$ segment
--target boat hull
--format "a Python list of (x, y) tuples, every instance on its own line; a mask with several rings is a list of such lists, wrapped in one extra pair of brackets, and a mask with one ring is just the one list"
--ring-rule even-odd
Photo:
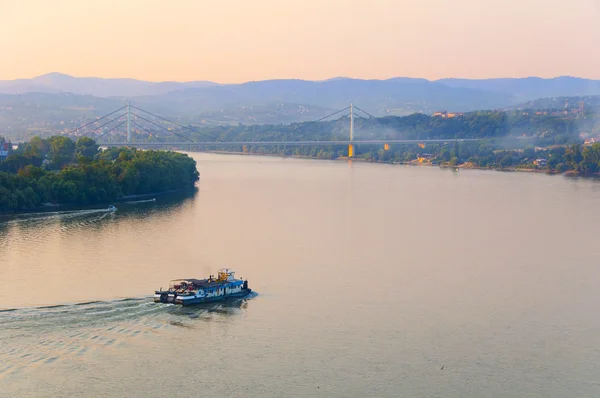
[(181, 305), (184, 306), (193, 305), (212, 302), (222, 301), (231, 298), (241, 298), (246, 296), (250, 294), (252, 290), (248, 288), (236, 293), (227, 294), (210, 297), (179, 296), (176, 296), (172, 293), (166, 292), (156, 292), (154, 298), (154, 302), (160, 303)]

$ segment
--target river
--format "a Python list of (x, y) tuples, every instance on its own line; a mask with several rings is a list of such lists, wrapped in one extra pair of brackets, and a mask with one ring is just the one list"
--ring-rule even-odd
[[(600, 296), (600, 246), (598, 240), (600, 186), (597, 182), (546, 175), (370, 164), (223, 155), (194, 154), (201, 176), (195, 196), (174, 200), (158, 197), (155, 203), (118, 204), (119, 210), (110, 214), (103, 209), (14, 216), (0, 220), (0, 390), (8, 397), (176, 397), (201, 396), (266, 397), (600, 397), (600, 317), (596, 311)], [(189, 308), (153, 304), (150, 295), (173, 278), (215, 275), (220, 267), (232, 267), (256, 293), (246, 300)]]

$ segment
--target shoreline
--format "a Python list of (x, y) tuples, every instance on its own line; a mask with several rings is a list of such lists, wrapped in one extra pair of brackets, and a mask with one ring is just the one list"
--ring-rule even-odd
[(579, 172), (575, 170), (567, 170), (562, 172), (545, 169), (524, 168), (514, 167), (509, 168), (487, 167), (483, 167), (464, 164), (454, 166), (447, 164), (434, 164), (428, 163), (381, 161), (358, 158), (349, 159), (348, 157), (331, 158), (321, 158), (302, 155), (288, 155), (265, 153), (248, 153), (229, 151), (192, 151), (189, 153), (204, 153), (228, 155), (287, 158), (298, 159), (329, 161), (345, 161), (350, 160), (358, 162), (394, 165), (403, 165), (415, 167), (438, 167), (441, 169), (458, 169), (507, 172), (544, 174), (553, 176), (558, 175), (568, 178), (572, 178), (595, 179), (600, 180), (600, 172), (590, 175), (583, 175)]
[[(487, 171), (510, 172), (533, 173), (555, 175), (564, 174), (566, 177), (569, 171), (563, 172), (550, 172), (549, 170), (541, 169), (513, 168), (504, 168), (485, 167), (466, 165), (458, 165), (454, 166), (446, 164), (435, 164), (427, 163), (405, 162), (381, 161), (358, 158), (349, 159), (348, 157), (342, 157), (330, 159), (328, 158), (322, 158), (300, 155), (287, 155), (264, 153), (248, 153), (228, 151), (195, 151), (191, 153), (204, 153), (228, 155), (249, 156), (254, 156), (271, 157), (329, 161), (345, 161), (350, 160), (359, 162), (380, 164), (397, 165), (403, 165), (417, 167), (438, 167), (441, 169), (454, 169), (480, 170)], [(581, 176), (572, 174), (567, 177)]]
[[(416, 167), (437, 167), (441, 169), (458, 169), (506, 172), (531, 173), (553, 175), (562, 175), (567, 178), (571, 178), (600, 179), (600, 175), (583, 176), (578, 172), (574, 170), (568, 170), (564, 172), (554, 172), (542, 169), (512, 168), (505, 168), (483, 167), (468, 165), (459, 165), (453, 166), (446, 164), (439, 164), (408, 162), (403, 162), (381, 161), (357, 158), (350, 159), (347, 157), (342, 157), (330, 159), (299, 155), (290, 155), (259, 153), (248, 153), (228, 151), (185, 151), (189, 153), (204, 153), (226, 155), (270, 157), (310, 160), (333, 161), (353, 161), (367, 163), (394, 165), (400, 165)], [(88, 208), (93, 205), (65, 204), (48, 204), (43, 206), (29, 209), (10, 211), (0, 211), (0, 216), (5, 216), (23, 214), (38, 212), (50, 212), (54, 210), (76, 209), (79, 208), (83, 209)], [(111, 202), (105, 202), (94, 204), (99, 206), (122, 202), (130, 200), (149, 198), (179, 193), (183, 190), (168, 190), (165, 191), (143, 194), (128, 195), (117, 198)]]
[(173, 194), (181, 193), (184, 190), (169, 190), (160, 192), (144, 194), (128, 195), (120, 197), (111, 202), (102, 202), (94, 204), (46, 204), (46, 205), (28, 209), (8, 211), (0, 211), (0, 217), (5, 216), (18, 215), (32, 213), (43, 213), (55, 211), (83, 210), (88, 209), (96, 209), (101, 206), (108, 208), (109, 205), (113, 203), (122, 203), (134, 199), (140, 199), (151, 198)]

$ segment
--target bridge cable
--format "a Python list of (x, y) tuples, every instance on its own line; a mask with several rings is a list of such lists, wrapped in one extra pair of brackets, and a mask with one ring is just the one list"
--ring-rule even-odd
[(181, 128), (186, 129), (192, 132), (200, 134), (217, 141), (221, 142), (221, 140), (220, 139), (205, 133), (195, 130), (183, 125), (160, 116), (152, 113), (140, 108), (133, 105), (131, 105), (131, 107), (138, 110), (148, 114), (154, 117), (161, 119), (166, 122), (171, 123)]
[(104, 136), (112, 131), (125, 124), (126, 122), (126, 120), (113, 127), (96, 138), (96, 140), (103, 137)]
[[(354, 114), (353, 116), (355, 117), (356, 121), (356, 123), (355, 128), (356, 126), (359, 130), (359, 133), (361, 132), (360, 129), (362, 129), (363, 126), (364, 128), (364, 121), (367, 120), (372, 119), (370, 118), (366, 118), (361, 115)], [(356, 135), (356, 131), (355, 129), (355, 133)], [(363, 132), (364, 134), (364, 131)]]
[(128, 106), (124, 106), (112, 112), (90, 122), (86, 124), (82, 125), (71, 131), (66, 133), (67, 134), (72, 134), (76, 132), (80, 129), (86, 127), (103, 119), (126, 108)]
[(350, 106), (346, 107), (333, 113), (313, 121), (300, 123), (299, 126), (293, 129), (286, 134), (288, 134), (293, 133), (307, 126), (321, 121), (335, 115), (347, 110), (350, 109)]
[(376, 118), (376, 117), (360, 108), (358, 106), (354, 106), (354, 108), (367, 115), (371, 118)]
[(88, 134), (95, 132), (100, 129), (109, 124), (117, 120), (126, 115), (126, 113), (125, 113), (111, 120), (96, 128), (92, 130), (87, 133), (83, 134), (82, 137), (88, 136)]
[[(162, 119), (168, 122), (176, 125), (180, 127), (185, 128), (191, 131), (208, 137), (214, 140), (219, 141), (219, 139), (211, 136), (207, 134), (192, 130), (184, 126), (161, 117), (139, 108), (132, 106), (134, 108), (142, 111), (160, 119)], [(152, 121), (145, 118), (139, 115), (134, 113), (134, 115), (158, 127), (167, 131), (172, 134), (176, 135), (181, 138), (188, 141), (195, 143), (200, 143), (197, 141), (195, 141), (169, 130), (164, 127), (157, 124)]]
[[(359, 128), (364, 126), (364, 121), (373, 119), (377, 123), (382, 123), (379, 118), (376, 117), (357, 106), (354, 106), (354, 108), (365, 114), (369, 116), (368, 118), (356, 113), (355, 112), (353, 116), (357, 119), (360, 119), (360, 123)], [(400, 132), (396, 130), (396, 132), (400, 133), (402, 132)]]
[(340, 113), (344, 111), (349, 109), (350, 108), (349, 106), (345, 108), (337, 111), (333, 113), (313, 121), (307, 122), (302, 122), (302, 124), (296, 128), (291, 131), (295, 131), (297, 130), (313, 123), (316, 123), (330, 117)]
[[(354, 113), (353, 112), (353, 116), (355, 120), (358, 123), (359, 118), (361, 123), (363, 120), (368, 120), (371, 118), (367, 118), (361, 115)], [(350, 112), (346, 114), (341, 116), (340, 119), (343, 117), (345, 117), (349, 118), (350, 114)], [(361, 127), (363, 126), (362, 123), (359, 126), (355, 125), (355, 127)], [(342, 140), (345, 138), (341, 136), (340, 135), (340, 140)], [(327, 141), (322, 141), (325, 142)]]
[(141, 119), (158, 127), (166, 131), (171, 134), (173, 134), (185, 140), (189, 141), (193, 143), (199, 143), (186, 137), (169, 130), (163, 126), (160, 125), (137, 114), (135, 113), (131, 113), (135, 116)]
[(150, 132), (142, 126), (140, 125), (136, 122), (132, 120), (130, 121), (137, 126), (145, 132), (150, 136), (155, 138), (164, 143), (165, 141), (160, 138), (157, 136), (156, 136)]

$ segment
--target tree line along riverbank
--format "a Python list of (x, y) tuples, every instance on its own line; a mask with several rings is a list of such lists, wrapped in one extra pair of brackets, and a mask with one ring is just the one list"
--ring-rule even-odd
[(37, 137), (26, 143), (21, 144), (4, 160), (0, 162), (0, 211), (17, 211), (59, 204), (82, 205), (111, 202), (126, 196), (185, 190), (192, 189), (199, 176), (195, 160), (185, 154), (169, 151), (143, 151), (127, 148), (112, 148), (102, 151), (92, 139), (83, 136), (75, 142), (65, 136), (54, 136), (44, 139)]
[[(536, 171), (557, 174), (565, 173), (570, 176), (597, 177), (600, 171), (600, 143), (581, 144), (579, 143), (536, 147), (524, 141), (521, 148), (506, 149), (495, 141), (482, 139), (481, 141), (424, 144), (418, 145), (414, 144), (390, 145), (386, 151), (382, 146), (368, 145), (355, 145), (355, 159), (362, 161), (401, 164), (452, 166), (457, 167), (496, 170)], [(347, 146), (301, 146), (275, 147), (261, 146), (258, 141), (255, 145), (243, 147), (208, 148), (208, 152), (255, 155), (268, 155), (318, 159), (346, 159), (348, 152)]]

